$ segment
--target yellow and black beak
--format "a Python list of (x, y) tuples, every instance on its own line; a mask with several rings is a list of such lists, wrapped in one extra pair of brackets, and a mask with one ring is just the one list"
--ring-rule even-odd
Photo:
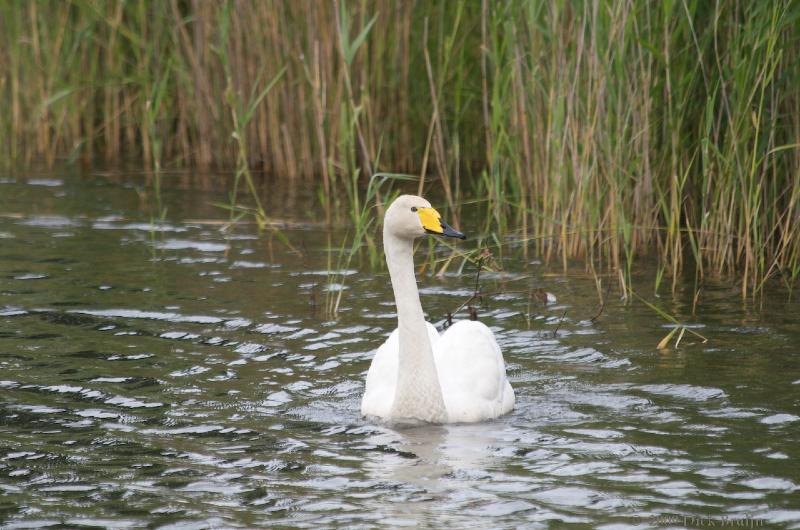
[(458, 238), (463, 240), (467, 237), (461, 232), (450, 226), (441, 219), (441, 215), (433, 208), (419, 207), (417, 211), (425, 231), (432, 234)]

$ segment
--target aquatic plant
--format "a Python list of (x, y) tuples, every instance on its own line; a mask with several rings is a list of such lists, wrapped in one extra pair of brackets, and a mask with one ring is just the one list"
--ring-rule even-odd
[(338, 247), (334, 248), (329, 233), (327, 260), (328, 279), (326, 289), (326, 297), (323, 316), (329, 320), (337, 317), (346, 281), (347, 271), (352, 261), (363, 247), (367, 247), (370, 266), (375, 267), (379, 263), (380, 257), (375, 240), (374, 226), (377, 215), (373, 211), (383, 205), (377, 198), (383, 194), (390, 201), (398, 195), (392, 191), (392, 186), (395, 181), (405, 181), (416, 180), (412, 175), (384, 173), (376, 173), (370, 179), (362, 197), (358, 184), (358, 172), (353, 174), (350, 202), (352, 206), (350, 213), (350, 225), (353, 233), (347, 232)]
[(0, 4), (0, 163), (14, 168), (41, 163), (141, 160), (146, 167), (193, 167), (205, 172), (235, 169), (233, 202), (265, 223), (261, 200), (269, 191), (257, 176), (266, 172), (301, 186), (315, 185), (328, 218), (364, 207), (353, 202), (375, 173), (393, 171), (421, 175), (416, 192), (440, 195), (444, 213), (459, 225), (463, 204), (480, 197), (485, 214), (482, 231), (502, 240), (512, 233), (519, 244), (564, 267), (578, 257), (596, 277), (617, 276), (624, 296), (631, 298), (631, 268), (640, 255), (656, 253), (659, 265), (655, 288), (676, 283), (682, 270), (694, 270), (696, 276), (738, 278), (743, 295), (757, 295), (770, 278), (779, 278), (791, 289), (800, 274), (800, 237), (794, 227), (800, 218), (800, 34), (800, 4), (787, 0), (736, 2), (690, 0), (658, 2), (565, 1), (449, 2), (340, 1), (316, 3), (190, 0), (107, 2), (80, 0), (57, 3), (11, 0)]

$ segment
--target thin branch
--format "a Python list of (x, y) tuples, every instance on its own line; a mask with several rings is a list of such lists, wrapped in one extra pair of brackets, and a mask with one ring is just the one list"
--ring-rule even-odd
[(553, 332), (553, 338), (557, 338), (557, 333), (566, 315), (567, 311), (566, 308), (563, 313), (561, 318), (560, 318), (556, 327)]

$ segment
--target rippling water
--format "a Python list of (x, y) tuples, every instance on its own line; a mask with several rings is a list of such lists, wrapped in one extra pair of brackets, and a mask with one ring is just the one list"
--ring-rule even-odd
[[(693, 320), (691, 285), (657, 302), (677, 317), (695, 322), (710, 340), (705, 345), (687, 336), (679, 348), (661, 352), (654, 347), (670, 328), (641, 303), (627, 307), (611, 299), (599, 318), (594, 283), (583, 276), (553, 273), (512, 253), (504, 262), (505, 274), (485, 275), (484, 288), (510, 290), (481, 307), (480, 318), (496, 331), (518, 399), (512, 414), (488, 423), (396, 430), (361, 419), (358, 406), (372, 352), (394, 327), (393, 303), (386, 274), (356, 263), (335, 281), (344, 286), (340, 319), (326, 322), (320, 315), (329, 286), (328, 249), (342, 240), (314, 223), (314, 202), (288, 193), (271, 198), (279, 213), (296, 221), (283, 232), (304, 257), (246, 225), (225, 236), (219, 229), (224, 213), (209, 204), (225, 198), (184, 183), (165, 190), (168, 222), (152, 224), (145, 184), (133, 177), (48, 175), (41, 177), (0, 177), (0, 490), (0, 520), (5, 528), (58, 527), (181, 528), (271, 527), (600, 528), (690, 528), (739, 523), (765, 528), (800, 528), (800, 331), (799, 304), (780, 291), (768, 294), (762, 308), (743, 303), (735, 286), (706, 285)], [(423, 305), (435, 322), (471, 293), (472, 272), (442, 278), (421, 276)], [(557, 299), (544, 307), (517, 290), (544, 289)], [(651, 275), (642, 271), (641, 292), (652, 291)]]

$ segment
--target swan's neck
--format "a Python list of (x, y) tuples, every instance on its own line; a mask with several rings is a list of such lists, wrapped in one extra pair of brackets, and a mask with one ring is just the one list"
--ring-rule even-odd
[(391, 414), (394, 421), (419, 420), (435, 423), (446, 422), (446, 410), (418, 291), (414, 270), (413, 255), (413, 241), (399, 238), (384, 231), (384, 247), (397, 307), (399, 338), (399, 361), (397, 385)]

